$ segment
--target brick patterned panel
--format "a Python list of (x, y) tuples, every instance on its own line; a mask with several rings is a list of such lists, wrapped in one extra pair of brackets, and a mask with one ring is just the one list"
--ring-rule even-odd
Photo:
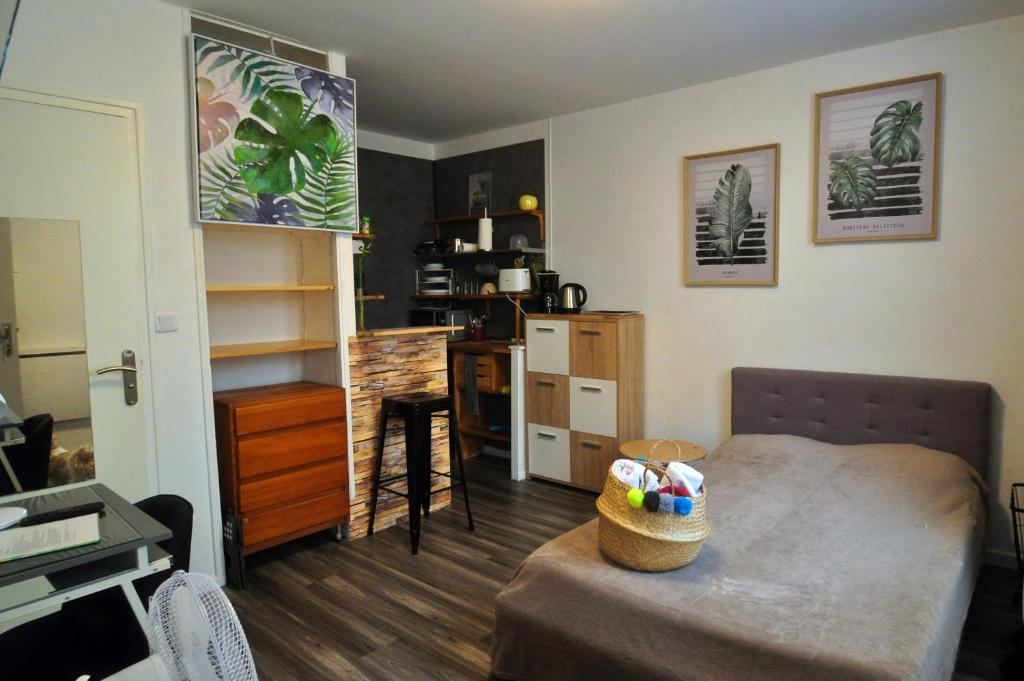
[[(356, 497), (351, 501), (350, 536), (355, 539), (366, 535), (381, 402), (382, 398), (420, 391), (447, 393), (447, 345), (443, 332), (429, 334), (350, 339), (350, 392), (352, 403), (351, 419)], [(382, 477), (405, 473), (404, 424), (402, 418), (391, 418), (386, 436)], [(407, 517), (407, 502), (404, 498), (381, 491), (374, 530), (379, 531)], [(432, 470), (449, 473), (448, 423), (436, 418), (432, 430)], [(450, 503), (450, 490), (431, 496), (431, 510), (447, 507)], [(434, 489), (448, 486), (448, 478), (435, 476), (431, 483)], [(404, 483), (392, 483), (398, 489), (404, 489)]]

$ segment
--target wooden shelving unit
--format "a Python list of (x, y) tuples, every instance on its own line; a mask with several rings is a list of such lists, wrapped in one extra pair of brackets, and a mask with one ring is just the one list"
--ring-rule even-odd
[(506, 442), (510, 442), (511, 440), (509, 433), (499, 432), (493, 432), (487, 429), (470, 427), (460, 427), (460, 432), (464, 434), (491, 440)]
[(377, 238), (375, 234), (365, 234), (358, 232), (352, 233), (352, 239), (356, 241), (371, 241)]
[(210, 356), (212, 360), (221, 359), (304, 352), (312, 350), (337, 349), (337, 341), (284, 340), (278, 341), (217, 345), (210, 346)]
[(207, 293), (249, 293), (272, 292), (326, 292), (335, 290), (334, 284), (304, 284), (302, 285), (225, 285), (207, 286)]
[(355, 296), (355, 301), (376, 301), (385, 300), (386, 296), (383, 294), (364, 294)]
[(487, 294), (422, 294), (414, 295), (413, 298), (419, 300), (440, 300), (444, 299), (463, 300), (480, 300), (484, 301), (493, 300), (505, 300), (507, 296), (517, 300), (530, 300), (535, 299), (539, 296), (533, 293), (525, 292), (511, 292), (507, 293)]
[[(512, 217), (533, 216), (538, 222), (538, 233), (540, 242), (543, 243), (545, 239), (545, 226), (544, 210), (538, 210), (526, 211), (518, 210), (511, 211), (502, 211), (489, 213), (488, 218), (497, 219)], [(425, 225), (434, 227), (436, 238), (441, 239), (441, 225), (463, 222), (471, 222), (480, 219), (484, 215), (464, 215), (439, 218), (435, 218), (425, 221)]]

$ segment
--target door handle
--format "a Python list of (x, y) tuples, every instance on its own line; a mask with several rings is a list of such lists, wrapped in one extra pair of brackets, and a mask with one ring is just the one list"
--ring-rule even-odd
[(600, 393), (602, 390), (602, 388), (598, 386), (583, 385), (579, 387), (581, 391), (589, 392), (593, 392)]
[(135, 405), (138, 401), (138, 390), (137, 377), (138, 369), (136, 365), (135, 353), (129, 349), (125, 349), (122, 353), (122, 364), (102, 368), (96, 371), (97, 376), (118, 371), (122, 372), (124, 395), (126, 405), (130, 406)]
[(539, 379), (535, 381), (537, 385), (540, 386), (554, 387), (556, 385), (555, 381), (551, 380)]
[(2, 348), (4, 357), (11, 357), (13, 350), (13, 328), (11, 323), (5, 323), (0, 326), (0, 348)]
[(543, 332), (552, 333), (556, 332), (554, 327), (544, 327), (538, 326), (536, 327), (535, 327), (537, 332)]
[(545, 439), (549, 439), (553, 440), (558, 438), (555, 434), (542, 431), (538, 431), (538, 436)]
[(585, 440), (580, 441), (581, 446), (589, 448), (600, 449), (601, 445), (596, 442)]
[(579, 333), (582, 335), (587, 335), (598, 336), (602, 335), (602, 332), (598, 330), (588, 329), (580, 329)]

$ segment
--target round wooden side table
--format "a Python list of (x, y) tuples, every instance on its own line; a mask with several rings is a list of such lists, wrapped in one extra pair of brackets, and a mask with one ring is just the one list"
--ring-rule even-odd
[(703, 459), (706, 455), (706, 449), (702, 446), (691, 442), (676, 440), (643, 439), (630, 441), (621, 444), (619, 449), (621, 456), (632, 459), (641, 458), (665, 462), (675, 461), (688, 462)]

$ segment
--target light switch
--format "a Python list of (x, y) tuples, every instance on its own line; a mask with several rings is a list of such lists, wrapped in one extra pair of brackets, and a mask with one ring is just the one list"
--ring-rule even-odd
[(156, 332), (161, 333), (174, 332), (178, 330), (177, 313), (156, 313)]

